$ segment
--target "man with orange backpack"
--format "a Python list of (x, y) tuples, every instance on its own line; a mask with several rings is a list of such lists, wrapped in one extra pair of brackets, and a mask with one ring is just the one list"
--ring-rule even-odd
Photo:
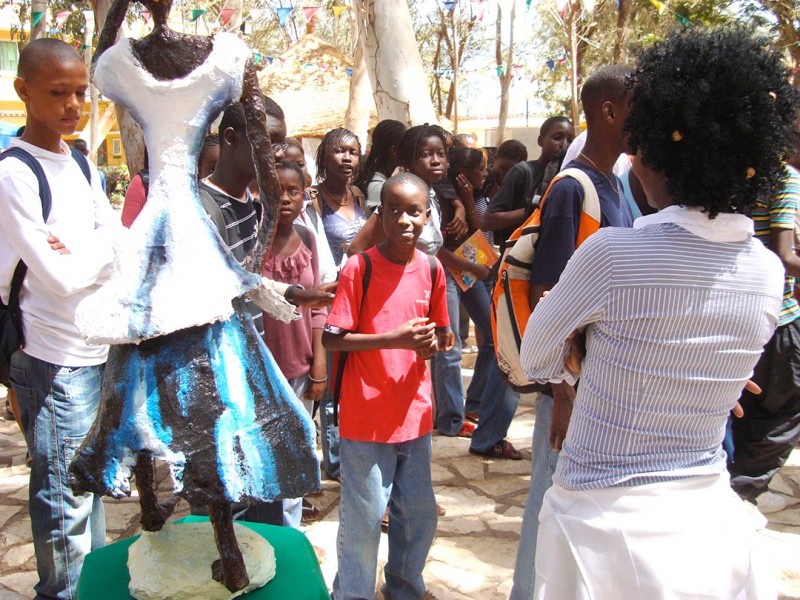
[[(586, 143), (578, 158), (565, 167), (579, 170), (588, 177), (589, 183), (580, 175), (557, 178), (542, 199), (538, 234), (530, 274), (530, 304), (533, 309), (541, 296), (555, 285), (570, 258), (586, 235), (585, 186), (592, 184), (599, 202), (600, 220), (592, 225), (596, 228), (608, 226), (631, 227), (633, 221), (629, 206), (624, 199), (620, 180), (611, 171), (619, 155), (627, 150), (627, 134), (624, 127), (629, 107), (630, 90), (626, 86), (626, 79), (633, 71), (627, 67), (615, 65), (601, 67), (585, 81), (581, 93), (587, 128)], [(567, 383), (551, 384), (538, 402), (533, 437), (531, 482), (521, 530), (511, 600), (530, 599), (533, 593), (533, 577), (539, 514), (545, 492), (551, 486), (561, 444), (566, 434), (576, 390)]]

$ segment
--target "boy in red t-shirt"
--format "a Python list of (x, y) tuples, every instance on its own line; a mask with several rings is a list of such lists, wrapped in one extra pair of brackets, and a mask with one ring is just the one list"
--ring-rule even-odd
[(405, 172), (387, 180), (382, 190), (380, 214), (387, 240), (367, 251), (372, 269), (365, 295), (363, 290), (364, 256), (351, 256), (341, 273), (338, 288), (322, 339), (327, 350), (350, 351), (343, 375), (340, 399), (340, 435), (341, 493), (338, 541), (338, 571), (333, 587), (335, 599), (374, 597), (376, 567), (382, 515), (388, 502), (390, 508), (389, 553), (382, 593), (393, 600), (422, 598), (426, 593), (422, 573), (436, 529), (437, 513), (430, 472), (432, 419), (431, 380), (424, 361), (438, 351), (449, 349), (454, 344), (446, 306), (444, 274), (437, 260), (434, 282), (428, 257), (414, 247), (429, 215), (428, 186), (417, 176)]

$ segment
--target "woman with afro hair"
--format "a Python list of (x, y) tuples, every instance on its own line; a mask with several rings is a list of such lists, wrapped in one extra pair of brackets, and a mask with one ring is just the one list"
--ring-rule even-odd
[(676, 33), (642, 53), (630, 83), (633, 91), (627, 126), (635, 155), (634, 169), (652, 206), (661, 212), (638, 219), (632, 229), (602, 228), (579, 247), (554, 289), (535, 307), (525, 333), (520, 354), (529, 378), (542, 382), (581, 379), (553, 482), (540, 513), (535, 598), (775, 598), (772, 583), (756, 563), (751, 541), (754, 531), (742, 501), (731, 491), (722, 444), (726, 421), (779, 319), (785, 274), (779, 259), (756, 239), (750, 214), (758, 197), (778, 189), (784, 173), (782, 164), (794, 136), (793, 122), (800, 104), (778, 53), (767, 49), (766, 41), (734, 27)]

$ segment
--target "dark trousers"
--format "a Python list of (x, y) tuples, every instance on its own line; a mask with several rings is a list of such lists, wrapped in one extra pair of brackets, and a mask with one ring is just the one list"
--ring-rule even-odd
[(754, 372), (753, 379), (762, 389), (762, 393), (758, 395), (745, 391), (740, 399), (744, 412), (744, 418), (732, 418), (733, 446), (733, 461), (729, 463), (732, 488), (744, 499), (752, 500), (766, 489), (771, 479), (785, 463), (800, 437), (800, 317), (787, 324), (779, 327), (767, 344)]

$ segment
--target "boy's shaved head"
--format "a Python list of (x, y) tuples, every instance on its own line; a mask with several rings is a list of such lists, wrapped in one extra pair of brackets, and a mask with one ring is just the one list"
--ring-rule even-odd
[(381, 204), (383, 204), (388, 193), (395, 188), (408, 184), (416, 187), (426, 196), (426, 203), (428, 199), (429, 186), (418, 176), (408, 172), (402, 172), (388, 178), (382, 187), (380, 196)]
[(83, 63), (83, 59), (74, 47), (61, 40), (53, 38), (40, 38), (27, 44), (20, 53), (18, 65), (18, 77), (28, 80), (33, 78), (55, 61), (62, 63), (73, 62)]
[(605, 101), (615, 102), (625, 97), (629, 90), (626, 85), (633, 72), (633, 68), (623, 65), (607, 65), (598, 69), (587, 78), (581, 90), (580, 96), (587, 123), (591, 123)]

